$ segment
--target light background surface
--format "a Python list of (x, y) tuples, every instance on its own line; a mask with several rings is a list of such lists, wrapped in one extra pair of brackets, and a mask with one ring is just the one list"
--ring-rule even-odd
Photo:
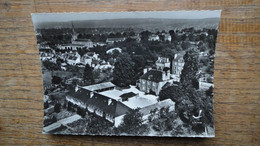
[[(259, 47), (260, 43), (260, 12), (259, 8), (260, 4), (259, 0), (201, 0), (197, 1), (191, 0), (163, 0), (159, 1), (155, 0), (147, 0), (143, 1), (137, 0), (130, 1), (126, 0), (110, 0), (106, 1), (100, 0), (85, 1), (79, 0), (36, 0), (32, 1), (22, 0), (0, 0), (0, 83), (0, 145), (41, 144), (49, 144), (104, 145), (150, 145), (195, 144), (199, 145), (204, 144), (246, 144), (244, 145), (253, 144), (260, 145), (260, 102), (259, 98), (260, 94), (260, 51)], [(86, 12), (140, 11), (201, 10), (206, 9), (213, 10), (222, 9), (216, 48), (215, 69), (214, 110), (215, 121), (216, 137), (207, 139), (197, 138), (164, 138), (134, 137), (70, 136), (45, 135), (41, 134), (42, 128), (43, 106), (43, 92), (41, 68), (33, 25), (31, 18), (31, 13), (70, 12)]]

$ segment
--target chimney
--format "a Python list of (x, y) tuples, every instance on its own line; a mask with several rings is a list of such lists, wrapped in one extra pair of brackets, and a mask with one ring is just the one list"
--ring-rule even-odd
[(166, 79), (166, 75), (165, 71), (162, 71), (162, 80), (165, 81)]
[(171, 76), (170, 71), (171, 70), (168, 70), (167, 73), (167, 79), (170, 79), (170, 74)]
[(143, 70), (143, 74), (147, 73), (147, 68), (144, 68)]
[(177, 55), (176, 53), (174, 56), (174, 60), (177, 56)]
[(77, 92), (79, 88), (78, 85), (76, 85), (75, 90), (75, 92)]

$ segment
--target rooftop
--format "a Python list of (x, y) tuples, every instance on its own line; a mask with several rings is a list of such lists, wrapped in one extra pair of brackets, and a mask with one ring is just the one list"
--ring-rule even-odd
[(161, 71), (152, 69), (152, 70), (149, 71), (140, 77), (142, 79), (143, 79), (156, 82), (161, 82), (162, 80), (162, 73), (164, 72)]
[(107, 41), (122, 41), (126, 38), (107, 38)]
[(122, 112), (119, 111), (123, 109), (122, 108), (130, 110), (130, 108), (123, 104), (115, 100), (104, 95), (99, 94), (99, 93), (91, 92), (83, 88), (80, 88), (77, 92), (73, 92), (73, 91), (68, 94), (68, 96), (72, 98), (77, 101), (78, 100), (83, 102), (87, 104), (95, 107), (114, 117), (122, 115)]
[(103, 83), (97, 84), (81, 87), (90, 91), (92, 91), (101, 90), (107, 88), (115, 87), (116, 86), (112, 83), (110, 82), (107, 82)]
[(71, 56), (67, 59), (72, 60), (77, 60), (78, 57), (76, 56)]
[(175, 106), (175, 104), (171, 99), (168, 99), (161, 101), (152, 105), (147, 106), (140, 109), (140, 111), (143, 115), (147, 115), (150, 114), (150, 111), (155, 109), (157, 109), (155, 108), (160, 109), (164, 107), (174, 107), (172, 108), (174, 109), (170, 108), (170, 111), (174, 110)]
[(184, 54), (185, 56), (185, 51), (183, 51), (181, 52), (176, 54), (174, 58), (174, 60), (184, 59), (183, 58)]
[(127, 92), (129, 93), (125, 93), (121, 95), (120, 96), (120, 97), (125, 98), (129, 98), (135, 96), (136, 96), (136, 94), (132, 92)]
[(93, 42), (89, 39), (77, 39), (74, 41), (87, 42)]

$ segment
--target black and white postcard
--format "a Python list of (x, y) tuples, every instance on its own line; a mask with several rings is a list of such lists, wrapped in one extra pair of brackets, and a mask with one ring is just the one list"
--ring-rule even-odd
[(132, 136), (184, 137), (215, 137), (213, 109), (214, 65), (216, 42), (221, 11), (215, 10), (213, 11), (158, 11), (136, 12), (113, 12), (84, 13), (40, 13), (32, 14), (42, 68), (44, 102), (43, 133), (48, 134), (85, 135)]

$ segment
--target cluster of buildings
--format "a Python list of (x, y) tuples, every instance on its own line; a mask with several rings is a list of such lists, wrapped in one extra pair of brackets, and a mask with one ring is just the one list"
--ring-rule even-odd
[[(116, 90), (116, 86), (112, 83), (110, 82), (106, 82), (104, 83), (96, 84), (88, 86), (78, 87), (79, 86), (76, 87), (74, 92), (69, 93), (66, 97), (67, 104), (71, 104), (84, 110), (97, 116), (101, 117), (110, 122), (114, 124), (116, 127), (121, 123), (124, 116), (125, 115), (134, 109), (131, 105), (125, 103), (124, 96), (119, 96), (123, 99), (117, 99), (107, 95), (106, 95), (101, 92), (105, 92), (109, 90)], [(144, 120), (145, 118), (147, 121), (148, 115), (149, 115), (151, 110), (158, 109), (165, 107), (169, 107), (172, 112), (175, 108), (175, 103), (169, 99), (167, 100), (161, 101), (141, 108), (140, 111), (144, 116)], [(137, 97), (131, 97), (134, 98), (139, 98)], [(127, 94), (123, 94), (121, 95), (125, 95)]]
[[(136, 102), (142, 102), (140, 96), (139, 98), (138, 93), (132, 93), (136, 91), (129, 93), (123, 94), (115, 88), (117, 87), (113, 83), (109, 82), (102, 83), (86, 86), (81, 87), (77, 86), (75, 90), (67, 95), (66, 98), (67, 103), (71, 102), (70, 103), (84, 109), (88, 112), (93, 113), (98, 116), (102, 117), (116, 126), (120, 124), (123, 118), (127, 113), (136, 108), (126, 103), (129, 98), (135, 98)], [(171, 64), (169, 58), (165, 57), (158, 57), (158, 60), (156, 62), (156, 69), (148, 68), (144, 68), (144, 74), (140, 77), (139, 82), (137, 85), (139, 87), (139, 91), (147, 93), (151, 92), (151, 91), (158, 95), (163, 86), (167, 83), (173, 83), (172, 75), (170, 69)], [(168, 99), (163, 101), (158, 102), (147, 105), (141, 108), (140, 111), (147, 119), (150, 113), (150, 110), (159, 109), (163, 107), (170, 107), (171, 111), (175, 109), (175, 104), (172, 100)], [(178, 56), (183, 54), (182, 53), (175, 55), (173, 62), (178, 62), (183, 63), (182, 57)], [(179, 65), (175, 65), (173, 70), (180, 70), (184, 66)], [(114, 90), (115, 94), (110, 95), (106, 94), (110, 90)], [(121, 94), (118, 98), (112, 97), (116, 94)], [(175, 71), (176, 76), (179, 75), (179, 72)], [(138, 100), (140, 97), (140, 101)]]
[[(171, 42), (172, 38), (170, 34), (167, 33), (163, 33), (161, 34), (163, 38), (163, 41), (167, 41)], [(160, 39), (159, 35), (155, 34), (153, 34), (149, 36), (148, 40), (151, 41), (160, 41)]]
[[(154, 95), (159, 95), (159, 93), (163, 87), (166, 83), (172, 84), (173, 82), (174, 81), (179, 82), (182, 69), (183, 69), (184, 63), (183, 56), (185, 52), (182, 52), (178, 54), (175, 54), (174, 58), (171, 62), (169, 58), (165, 57), (158, 57), (158, 59), (155, 63), (156, 66), (155, 69), (153, 69), (149, 67), (144, 69), (143, 75), (142, 75), (137, 83), (137, 85), (141, 91), (148, 93), (152, 92), (156, 94)], [(172, 64), (172, 72), (170, 69)]]

